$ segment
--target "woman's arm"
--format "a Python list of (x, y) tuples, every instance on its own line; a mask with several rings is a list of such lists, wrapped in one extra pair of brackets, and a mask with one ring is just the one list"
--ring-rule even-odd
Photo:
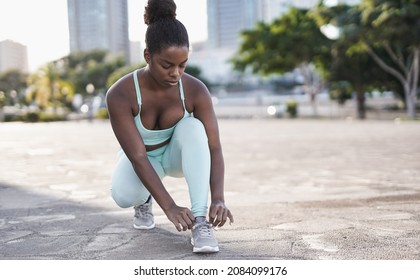
[(193, 115), (202, 122), (206, 130), (210, 152), (211, 160), (210, 187), (211, 195), (211, 204), (209, 212), (209, 221), (215, 226), (223, 226), (229, 217), (230, 222), (233, 223), (233, 217), (230, 211), (225, 205), (224, 192), (224, 161), (220, 139), (217, 119), (215, 114), (211, 97), (207, 87), (200, 81), (194, 78), (188, 79), (191, 86), (189, 90), (193, 105)]
[(137, 175), (167, 216), (170, 221), (174, 224), (178, 231), (190, 229), (193, 225), (194, 217), (188, 208), (176, 206), (176, 204), (163, 185), (159, 177), (153, 168), (147, 156), (145, 145), (135, 125), (133, 115), (133, 109), (131, 104), (137, 104), (130, 101), (130, 96), (126, 93), (133, 91), (123, 84), (131, 84), (129, 78), (125, 77), (108, 91), (106, 100), (112, 128), (116, 137), (128, 159), (130, 160)]

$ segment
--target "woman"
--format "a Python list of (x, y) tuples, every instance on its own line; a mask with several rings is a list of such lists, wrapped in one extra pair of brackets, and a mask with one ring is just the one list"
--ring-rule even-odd
[[(176, 6), (173, 0), (149, 0), (145, 10), (144, 19), (148, 27), (146, 33), (146, 47), (143, 54), (148, 65), (123, 77), (110, 88), (107, 94), (107, 105), (112, 127), (121, 148), (118, 162), (112, 177), (112, 197), (120, 207), (135, 207), (134, 225), (135, 229), (150, 229), (154, 227), (151, 200), (155, 200), (178, 231), (192, 230), (193, 252), (218, 252), (219, 248), (212, 227), (222, 227), (228, 219), (233, 223), (233, 217), (224, 200), (224, 163), (217, 122), (209, 92), (205, 85), (197, 79), (184, 73), (189, 53), (189, 41), (187, 32), (183, 24), (175, 18)], [(185, 177), (188, 186), (191, 205), (191, 209), (177, 205), (163, 185), (162, 180), (164, 176)], [(207, 205), (209, 186), (211, 194), (211, 202), (207, 220)]]

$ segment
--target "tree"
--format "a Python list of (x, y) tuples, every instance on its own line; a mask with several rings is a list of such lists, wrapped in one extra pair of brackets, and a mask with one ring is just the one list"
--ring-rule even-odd
[(239, 51), (231, 60), (236, 70), (243, 72), (250, 68), (252, 72), (263, 75), (276, 74), (282, 74), (293, 70), (298, 67), (303, 75), (306, 92), (311, 98), (312, 104), (315, 105), (315, 97), (318, 90), (319, 82), (314, 71), (314, 66), (318, 65), (323, 56), (328, 55), (331, 42), (320, 30), (314, 19), (308, 15), (309, 10), (291, 8), (288, 13), (275, 20), (270, 24), (258, 23), (255, 29), (242, 31), (242, 42)]
[(206, 78), (202, 76), (202, 72), (200, 67), (193, 65), (191, 65), (187, 64), (185, 71), (185, 73), (187, 73), (195, 77), (201, 81), (209, 88), (211, 87), (210, 83)]
[(130, 65), (122, 67), (117, 69), (108, 76), (107, 82), (106, 84), (107, 88), (109, 88), (122, 77), (140, 68), (146, 66), (143, 64), (139, 64), (137, 65)]
[(0, 92), (2, 92), (1, 102), (0, 107), (2, 107), (1, 104), (5, 105), (7, 104), (11, 104), (15, 102), (19, 102), (19, 100), (22, 96), (22, 91), (23, 93), (27, 86), (27, 79), (28, 75), (18, 70), (11, 70), (0, 73)]
[(93, 50), (86, 52), (81, 52), (73, 53), (54, 62), (59, 72), (60, 78), (64, 80), (67, 80), (72, 83), (76, 92), (82, 94), (86, 94), (86, 86), (90, 84), (94, 86), (95, 90), (105, 92), (107, 89), (107, 81), (109, 76), (116, 70), (126, 65), (124, 58), (121, 56), (115, 56), (104, 50)]
[(57, 68), (55, 62), (50, 62), (36, 71), (29, 77), (29, 83), (27, 99), (30, 102), (34, 102), (40, 109), (44, 109), (51, 107), (55, 110), (59, 107), (67, 106), (71, 103), (74, 92), (73, 87), (71, 83), (60, 78), (58, 69)]
[[(405, 101), (408, 117), (411, 118), (416, 118), (416, 106), (417, 96), (419, 89), (420, 65), (420, 1), (416, 0), (364, 0), (361, 4), (359, 8), (361, 12), (360, 31), (360, 43), (372, 57), (379, 66), (385, 71), (398, 79), (404, 89)], [(386, 61), (374, 50), (378, 48), (383, 49), (386, 53), (392, 63)]]
[[(334, 95), (339, 95), (341, 89), (348, 90), (347, 86), (342, 88), (348, 81), (356, 95), (357, 115), (359, 119), (364, 119), (366, 115), (365, 98), (365, 93), (370, 90), (380, 88), (393, 79), (379, 67), (372, 57), (356, 44), (359, 37), (359, 29), (355, 28), (360, 20), (361, 14), (359, 9), (348, 5), (339, 5), (332, 7), (328, 7), (321, 5), (311, 11), (311, 15), (316, 19), (318, 25), (321, 29), (326, 26), (336, 26), (340, 29), (339, 36), (331, 38), (333, 42), (331, 46), (330, 56), (325, 56), (321, 64), (325, 73), (328, 73), (328, 81), (330, 85), (330, 93)], [(383, 56), (379, 49), (377, 53)]]

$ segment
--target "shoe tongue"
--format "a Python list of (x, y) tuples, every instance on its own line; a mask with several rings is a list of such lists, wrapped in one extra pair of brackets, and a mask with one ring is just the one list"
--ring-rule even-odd
[(195, 223), (201, 223), (206, 221), (206, 218), (201, 216), (197, 217), (195, 217)]

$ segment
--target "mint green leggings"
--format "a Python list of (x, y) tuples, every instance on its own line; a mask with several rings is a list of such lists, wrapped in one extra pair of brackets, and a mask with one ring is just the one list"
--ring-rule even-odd
[[(209, 189), (210, 167), (210, 155), (207, 136), (203, 124), (197, 119), (192, 117), (188, 117), (183, 119), (177, 124), (170, 142), (165, 146), (147, 153), (149, 160), (161, 180), (166, 176), (177, 177), (185, 177), (188, 186), (192, 213), (195, 217), (200, 216), (206, 216)], [(150, 194), (137, 175), (134, 170), (131, 163), (122, 150), (120, 150), (118, 156), (118, 161), (113, 173), (111, 181), (111, 189), (112, 197), (119, 206), (125, 208), (142, 204), (146, 202)]]

